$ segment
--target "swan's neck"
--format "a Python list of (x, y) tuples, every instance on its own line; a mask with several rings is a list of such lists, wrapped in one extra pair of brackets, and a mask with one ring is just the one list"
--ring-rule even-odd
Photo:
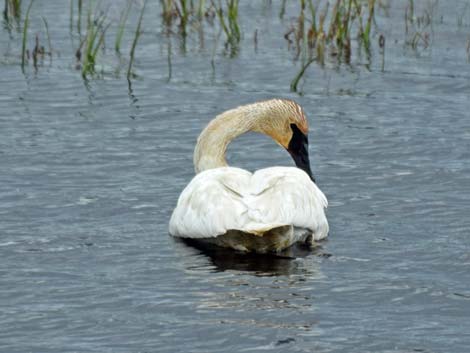
[(194, 153), (194, 164), (196, 173), (209, 169), (227, 166), (225, 155), (228, 144), (238, 136), (250, 130), (257, 131), (256, 126), (262, 114), (249, 106), (245, 106), (222, 113), (209, 123), (209, 125), (203, 130), (198, 139)]

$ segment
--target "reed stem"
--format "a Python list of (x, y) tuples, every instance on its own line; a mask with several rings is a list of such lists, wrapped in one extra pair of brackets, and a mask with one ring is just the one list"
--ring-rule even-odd
[(81, 26), (82, 8), (82, 0), (78, 0), (78, 12), (77, 29), (78, 33), (81, 34)]
[(48, 42), (49, 51), (49, 55), (52, 56), (52, 48), (51, 41), (50, 37), (48, 24), (47, 20), (43, 17), (42, 18), (43, 22), (45, 26), (47, 40)]
[(313, 59), (310, 59), (303, 65), (301, 69), (291, 82), (290, 89), (291, 92), (298, 92), (298, 91), (297, 87), (300, 80), (304, 74), (306, 70), (310, 65), (311, 63), (315, 61), (315, 58), (311, 58)]
[(144, 13), (147, 2), (147, 0), (145, 0), (143, 4), (138, 22), (134, 38), (130, 52), (130, 59), (127, 74), (127, 79), (130, 80), (132, 67), (133, 65), (135, 53), (135, 49), (139, 38), (141, 34), (141, 26)]
[(31, 0), (26, 12), (23, 29), (22, 51), (22, 58), (21, 67), (24, 72), (24, 68), (26, 60), (26, 48), (27, 38), (27, 34), (29, 23), (29, 16), (34, 0)]
[(124, 33), (125, 25), (127, 21), (129, 13), (132, 6), (132, 1), (128, 0), (126, 9), (121, 13), (118, 29), (117, 36), (116, 34), (115, 48), (116, 52), (120, 52), (121, 43), (122, 39)]

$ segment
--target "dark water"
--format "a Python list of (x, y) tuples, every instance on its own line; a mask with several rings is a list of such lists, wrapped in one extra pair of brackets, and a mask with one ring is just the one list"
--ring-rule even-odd
[[(22, 75), (19, 64), (21, 35), (1, 29), (0, 165), (0, 352), (468, 352), (470, 341), (470, 67), (466, 60), (465, 44), (470, 31), (470, 12), (458, 27), (457, 16), (466, 3), (458, 0), (452, 7), (440, 1), (435, 10), (431, 48), (414, 50), (404, 44), (404, 6), (393, 2), (388, 19), (381, 10), (377, 15), (378, 32), (387, 36), (385, 71), (381, 73), (380, 56), (375, 50), (371, 66), (356, 55), (353, 66), (311, 65), (302, 84), (303, 96), (289, 93), (289, 82), (298, 70), (283, 38), (295, 13), (295, 6), (289, 7), (284, 22), (278, 19), (279, 2), (243, 2), (240, 9), (244, 38), (239, 55), (231, 59), (224, 56), (221, 41), (217, 46), (214, 71), (210, 65), (216, 31), (209, 28), (203, 49), (196, 34), (189, 35), (184, 53), (176, 36), (172, 37), (172, 72), (168, 82), (168, 40), (162, 33), (158, 5), (150, 3), (137, 53), (136, 71), (139, 76), (129, 88), (123, 74), (115, 74), (120, 61), (110, 50), (101, 57), (105, 77), (84, 82), (76, 69), (73, 48), (79, 40), (76, 33), (69, 34), (69, 7), (58, 1), (36, 1), (31, 12), (31, 31), (42, 31), (41, 15), (48, 18), (55, 54), (51, 63), (47, 57), (36, 72), (30, 64)], [(301, 249), (287, 257), (252, 257), (213, 249), (201, 250), (168, 237), (168, 222), (179, 193), (193, 176), (192, 150), (200, 129), (217, 113), (240, 104), (278, 96), (297, 99), (310, 117), (312, 169), (330, 202), (328, 213), (331, 229), (330, 238), (310, 254)], [(229, 147), (229, 161), (250, 170), (273, 165), (292, 165), (288, 155), (267, 138), (252, 134), (241, 138)], [(255, 28), (259, 30), (257, 52), (252, 40)]]

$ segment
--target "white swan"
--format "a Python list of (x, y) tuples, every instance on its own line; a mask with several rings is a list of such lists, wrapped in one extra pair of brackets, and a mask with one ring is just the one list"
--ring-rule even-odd
[[(327, 236), (329, 228), (324, 210), (327, 206), (327, 199), (315, 183), (310, 168), (308, 152), (308, 122), (301, 107), (291, 100), (274, 99), (243, 106), (224, 112), (211, 121), (199, 136), (194, 153), (195, 176), (181, 194), (171, 217), (169, 227), (170, 234), (176, 237), (196, 239), (243, 251), (252, 251), (261, 253), (281, 251), (298, 241), (304, 241), (310, 244)], [(225, 159), (226, 148), (233, 139), (248, 131), (264, 133), (272, 138), (290, 153), (297, 167), (272, 167), (259, 170), (254, 173), (241, 169), (227, 166)]]

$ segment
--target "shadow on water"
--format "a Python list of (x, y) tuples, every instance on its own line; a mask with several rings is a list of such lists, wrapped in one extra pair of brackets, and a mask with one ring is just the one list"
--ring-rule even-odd
[(196, 249), (200, 255), (203, 255), (208, 258), (217, 271), (224, 272), (222, 271), (232, 270), (244, 272), (250, 272), (258, 276), (277, 276), (299, 274), (305, 271), (299, 265), (299, 259), (303, 259), (309, 256), (328, 257), (332, 255), (322, 251), (322, 247), (318, 246), (314, 248), (309, 247), (303, 244), (296, 244), (285, 250), (279, 253), (263, 254), (245, 253), (205, 243), (192, 239), (175, 239), (175, 242), (186, 248), (185, 250), (192, 249)]

